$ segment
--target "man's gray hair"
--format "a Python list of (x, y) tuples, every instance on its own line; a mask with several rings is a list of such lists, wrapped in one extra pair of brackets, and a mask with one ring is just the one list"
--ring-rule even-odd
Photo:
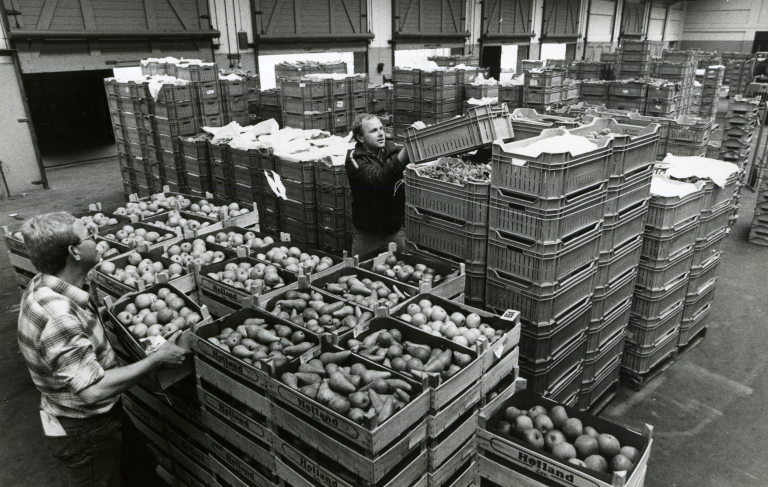
[(374, 119), (378, 119), (377, 115), (366, 113), (357, 115), (351, 126), (351, 130), (356, 141), (358, 136), (363, 136), (362, 125), (364, 121)]
[(63, 212), (56, 212), (39, 215), (31, 218), (25, 222), (21, 230), (30, 259), (39, 273), (54, 274), (63, 269), (66, 263), (70, 245), (75, 245), (80, 241), (74, 231), (74, 224), (77, 220), (73, 215)]

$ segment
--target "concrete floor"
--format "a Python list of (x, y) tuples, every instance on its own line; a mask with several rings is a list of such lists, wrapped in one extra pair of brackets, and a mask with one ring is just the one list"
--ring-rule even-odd
[[(747, 243), (746, 239), (755, 203), (755, 195), (745, 188), (738, 222), (726, 243), (706, 340), (639, 392), (623, 387), (600, 416), (638, 430), (646, 423), (654, 426), (654, 444), (645, 485), (649, 487), (763, 487), (768, 485), (768, 424), (765, 420), (768, 410), (768, 358), (764, 345), (768, 339), (768, 293), (765, 280), (768, 275), (768, 248)], [(38, 412), (39, 394), (33, 385), (18, 349), (16, 338), (19, 292), (10, 268), (4, 244), (0, 244), (0, 371), (0, 478), (0, 486), (62, 486), (60, 465), (48, 455), (43, 440)], [(23, 217), (54, 210), (81, 212), (91, 203), (99, 201), (107, 208), (119, 206), (124, 201), (117, 162), (109, 160), (47, 170), (52, 189), (0, 201), (0, 225), (20, 226), (20, 222), (8, 215), (15, 213)]]

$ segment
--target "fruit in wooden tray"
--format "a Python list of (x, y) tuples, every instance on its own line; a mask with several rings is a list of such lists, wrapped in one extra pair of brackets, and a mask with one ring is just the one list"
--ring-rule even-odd
[(427, 299), (423, 299), (416, 303), (409, 304), (398, 317), (404, 321), (436, 336), (444, 337), (469, 348), (476, 348), (477, 339), (482, 335), (491, 343), (498, 339), (505, 331), (496, 329), (482, 322), (482, 318), (474, 313), (465, 314), (460, 312), (455, 312), (450, 315), (441, 306), (433, 306), (432, 302)]
[(127, 206), (117, 208), (112, 214), (116, 216), (130, 216), (135, 215), (141, 218), (145, 218), (152, 215), (166, 211), (168, 210), (160, 206), (154, 202), (130, 202), (125, 205)]
[(201, 239), (195, 239), (191, 242), (181, 242), (178, 244), (174, 244), (168, 247), (162, 256), (169, 259), (174, 262), (184, 265), (194, 263), (200, 266), (217, 263), (226, 260), (226, 256), (223, 252), (219, 251), (208, 250), (205, 241)]
[(269, 236), (264, 237), (263, 239), (256, 236), (254, 232), (246, 232), (242, 234), (234, 231), (227, 232), (219, 232), (214, 235), (210, 234), (205, 237), (206, 242), (213, 243), (229, 248), (235, 248), (240, 246), (244, 246), (251, 249), (257, 249), (274, 243), (274, 239)]
[(164, 221), (148, 221), (144, 223), (169, 230), (174, 230), (177, 228), (181, 228), (185, 230), (192, 231), (207, 227), (212, 223), (208, 221), (199, 222), (198, 220), (186, 218), (177, 211), (170, 211)]
[(390, 308), (398, 304), (405, 296), (393, 285), (391, 290), (386, 284), (381, 281), (373, 281), (367, 278), (361, 280), (355, 275), (340, 276), (336, 282), (326, 284), (325, 289), (332, 294), (340, 295), (355, 304), (372, 309), (382, 306)]
[(117, 219), (113, 218), (107, 216), (102, 213), (97, 213), (93, 215), (88, 215), (80, 217), (81, 221), (83, 222), (86, 227), (90, 226), (98, 228), (105, 226), (115, 225), (118, 223)]
[(257, 292), (255, 291), (267, 292), (285, 285), (283, 278), (278, 273), (278, 269), (274, 266), (258, 263), (243, 262), (237, 263), (231, 262), (226, 264), (224, 270), (214, 273), (208, 273), (207, 276), (212, 279), (249, 292)]
[(251, 212), (254, 209), (241, 208), (239, 204), (234, 202), (227, 205), (218, 206), (203, 199), (196, 202), (192, 202), (186, 210), (187, 212), (216, 219), (222, 219), (224, 209), (226, 209), (226, 216), (230, 218)]
[(185, 300), (168, 288), (162, 288), (156, 293), (142, 293), (137, 295), (116, 317), (121, 324), (126, 327), (137, 340), (141, 340), (150, 336), (159, 335), (167, 338), (178, 330), (184, 330), (201, 321), (202, 317), (198, 312), (187, 306)]
[[(522, 411), (515, 407), (509, 407), (496, 413), (493, 429), (504, 434), (514, 436), (534, 447), (544, 450), (560, 461), (601, 472), (629, 471), (640, 458), (640, 451), (629, 445), (621, 446), (619, 440), (612, 435), (604, 433), (600, 434), (592, 426), (584, 426), (579, 418), (569, 418), (564, 406), (557, 405), (548, 411), (543, 406), (537, 405), (526, 411)], [(538, 439), (539, 434), (545, 439), (541, 445)]]
[(210, 337), (206, 340), (249, 364), (264, 360), (270, 360), (278, 367), (310, 350), (316, 344), (308, 340), (304, 332), (300, 331), (294, 331), (290, 326), (268, 324), (265, 319), (249, 318), (235, 328), (225, 328), (215, 337)]
[(96, 245), (96, 249), (98, 253), (102, 259), (109, 259), (120, 254), (120, 252), (118, 249), (111, 247), (110, 243), (106, 240), (98, 240)]
[(281, 382), (334, 411), (339, 414), (347, 417), (358, 424), (363, 424), (366, 418), (372, 419), (374, 428), (383, 423), (395, 414), (409, 402), (414, 391), (410, 383), (397, 377), (392, 372), (370, 369), (360, 362), (356, 362), (349, 351), (322, 353), (319, 357), (298, 366), (298, 371), (285, 373), (280, 377)]
[(473, 359), (471, 355), (444, 348), (432, 347), (428, 345), (404, 340), (400, 331), (394, 328), (389, 330), (380, 330), (373, 333), (360, 340), (354, 338), (347, 341), (346, 348), (351, 349), (370, 360), (404, 375), (420, 380), (424, 373), (433, 373), (440, 374), (442, 380), (448, 380), (462, 369), (471, 363)]
[(302, 266), (309, 273), (321, 271), (333, 266), (333, 260), (328, 257), (321, 257), (303, 252), (298, 247), (292, 247), (283, 246), (279, 247), (274, 247), (265, 253), (257, 253), (256, 259), (272, 262), (275, 266), (283, 268), (290, 272), (297, 273)]
[(363, 311), (358, 307), (354, 307), (342, 301), (326, 303), (323, 295), (316, 292), (312, 293), (292, 290), (287, 292), (282, 299), (276, 302), (274, 308), (269, 311), (277, 316), (316, 333), (322, 333), (328, 331), (344, 331), (371, 320), (374, 316), (370, 311)]
[(419, 263), (413, 266), (406, 264), (402, 261), (398, 261), (394, 255), (390, 255), (386, 260), (384, 264), (377, 264), (372, 267), (372, 271), (376, 273), (411, 285), (418, 286), (422, 279), (429, 280), (434, 285), (443, 280), (443, 276), (436, 274), (435, 270)]
[(111, 276), (128, 286), (136, 287), (139, 280), (143, 281), (147, 285), (151, 285), (157, 283), (158, 279), (157, 275), (162, 272), (166, 272), (169, 279), (174, 279), (179, 277), (184, 274), (184, 268), (178, 263), (173, 263), (166, 268), (162, 262), (142, 257), (138, 252), (132, 252), (128, 254), (128, 264), (123, 268), (117, 268), (115, 262), (110, 260), (101, 262), (98, 269), (103, 273)]
[(134, 244), (139, 245), (145, 243), (151, 244), (176, 237), (175, 232), (161, 232), (148, 230), (144, 228), (137, 228), (132, 225), (124, 225), (121, 229), (113, 233), (105, 234), (101, 237), (108, 240), (114, 240), (127, 245)]

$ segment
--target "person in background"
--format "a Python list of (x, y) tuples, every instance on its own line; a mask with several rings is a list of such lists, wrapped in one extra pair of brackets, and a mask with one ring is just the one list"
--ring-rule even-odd
[(115, 487), (121, 484), (120, 473), (122, 409), (119, 399), (121, 393), (131, 388), (152, 372), (179, 366), (190, 351), (177, 345), (178, 332), (149, 357), (124, 367), (118, 367), (117, 359), (96, 312), (89, 304), (89, 294), (83, 288), (88, 272), (101, 260), (93, 236), (81, 221), (68, 213), (49, 213), (29, 219), (21, 229), (31, 262), (39, 272), (30, 282), (23, 294), (18, 324), (18, 343), (33, 381), (41, 394), (40, 412), (46, 443), (52, 455), (65, 463), (71, 486)]
[[(405, 190), (402, 179), (408, 160), (407, 150), (386, 139), (383, 124), (374, 114), (360, 114), (353, 122), (351, 128), (356, 145), (347, 155), (345, 166), (352, 194), (352, 216), (354, 227), (352, 255), (367, 256), (387, 251), (387, 244), (394, 241), (400, 251), (404, 250), (405, 236), (404, 226), (405, 218)], [(418, 129), (426, 127), (422, 122), (417, 122), (412, 126)]]

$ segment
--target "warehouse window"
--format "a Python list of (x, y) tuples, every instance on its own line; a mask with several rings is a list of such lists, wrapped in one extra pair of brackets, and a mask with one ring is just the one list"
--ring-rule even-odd
[(284, 62), (298, 62), (305, 61), (328, 62), (334, 62), (339, 61), (347, 63), (348, 74), (354, 74), (354, 56), (352, 52), (332, 53), (312, 53), (290, 54), (268, 55), (260, 55), (258, 58), (261, 87), (262, 90), (272, 89), (276, 87), (275, 71), (275, 65)]
[(435, 56), (451, 56), (451, 48), (441, 48), (437, 49), (421, 49), (395, 50), (395, 66), (428, 66), (432, 65), (428, 58)]
[(562, 60), (566, 59), (566, 43), (544, 43), (541, 47), (541, 54), (540, 59), (544, 60), (551, 59)]

